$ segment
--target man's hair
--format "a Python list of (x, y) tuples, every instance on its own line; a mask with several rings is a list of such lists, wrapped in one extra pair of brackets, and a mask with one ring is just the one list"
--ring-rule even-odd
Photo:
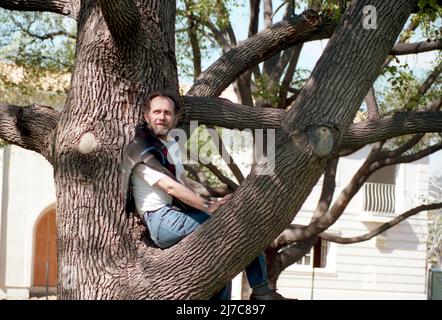
[(150, 93), (149, 95), (143, 104), (143, 109), (145, 113), (149, 112), (152, 99), (159, 96), (168, 98), (173, 101), (175, 114), (178, 115), (181, 108), (180, 102), (179, 101), (175, 95), (171, 92), (164, 90), (160, 90)]

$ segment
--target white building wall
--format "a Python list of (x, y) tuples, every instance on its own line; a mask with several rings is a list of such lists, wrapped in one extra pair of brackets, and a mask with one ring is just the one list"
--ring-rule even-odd
[[(302, 299), (361, 299), (426, 299), (426, 252), (427, 220), (426, 213), (421, 213), (406, 220), (389, 230), (381, 236), (359, 243), (343, 245), (330, 243), (327, 267), (323, 269), (316, 267), (314, 275), (311, 268), (297, 265), (292, 265), (281, 274), (278, 284), (281, 294)], [(426, 193), (428, 184), (427, 159), (417, 163), (400, 165), (397, 173), (395, 216), (421, 203), (418, 196)], [(343, 237), (349, 237), (365, 234), (393, 217), (382, 216), (374, 217), (363, 213), (362, 201), (363, 193), (359, 192), (349, 204), (344, 214), (328, 231)], [(369, 150), (367, 147), (353, 155), (340, 160), (337, 175), (336, 197), (359, 167)], [(308, 224), (319, 197), (321, 185), (319, 183), (295, 219), (293, 223)], [(381, 241), (386, 234), (386, 241)]]
[(54, 206), (55, 200), (55, 192), (53, 180), (53, 168), (40, 154), (14, 146), (8, 146), (10, 153), (10, 160), (8, 164), (8, 178), (3, 180), (5, 189), (1, 191), (4, 196), (2, 208), (8, 209), (1, 212), (2, 221), (7, 223), (2, 226), (2, 254), (5, 258), (6, 263), (2, 266), (4, 275), (3, 283), (0, 283), (3, 293), (9, 297), (20, 296), (25, 296), (29, 295), (29, 289), (32, 284), (34, 239), (34, 231), (39, 217), (50, 208)]
[(5, 157), (5, 148), (0, 149), (0, 194), (2, 195), (0, 198), (0, 300), (6, 296), (5, 279), (5, 266), (6, 262), (5, 251), (6, 251), (5, 246), (5, 240), (4, 238), (6, 234), (4, 217), (3, 212), (5, 210), (3, 204), (3, 182), (4, 170), (6, 170), (4, 161)]

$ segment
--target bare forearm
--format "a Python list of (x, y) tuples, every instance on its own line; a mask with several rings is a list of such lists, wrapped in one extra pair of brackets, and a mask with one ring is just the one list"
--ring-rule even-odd
[(157, 183), (159, 188), (160, 188), (164, 191), (171, 196), (176, 198), (180, 200), (186, 204), (200, 210), (207, 211), (204, 209), (208, 209), (204, 206), (205, 199), (200, 196), (188, 188), (172, 179), (167, 177), (167, 178), (162, 179)]

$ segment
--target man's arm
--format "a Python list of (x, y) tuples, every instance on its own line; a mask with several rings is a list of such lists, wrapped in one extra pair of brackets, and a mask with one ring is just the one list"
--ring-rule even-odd
[(171, 196), (177, 198), (186, 204), (205, 212), (212, 213), (216, 211), (220, 206), (226, 202), (224, 199), (220, 200), (216, 202), (211, 202), (209, 208), (205, 207), (206, 200), (183, 185), (169, 177), (165, 176), (153, 185), (158, 187)]
[(179, 176), (181, 177), (177, 180), (181, 181), (184, 186), (189, 189), (192, 190), (191, 184), (189, 182), (187, 178), (185, 173), (183, 173)]

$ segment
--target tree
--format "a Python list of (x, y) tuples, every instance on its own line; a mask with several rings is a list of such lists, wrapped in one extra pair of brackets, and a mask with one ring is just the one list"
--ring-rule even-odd
[[(347, 198), (328, 209), (321, 207), (310, 226), (282, 231), (288, 226), (322, 173), (327, 170), (326, 177), (332, 177), (337, 157), (370, 143), (404, 135), (439, 131), (442, 118), (438, 110), (422, 112), (403, 111), (387, 116), (375, 116), (356, 125), (351, 122), (377, 76), (410, 14), (418, 9), (417, 1), (405, 0), (391, 2), (354, 0), (342, 15), (338, 24), (326, 14), (310, 11), (288, 18), (257, 34), (254, 22), (250, 38), (226, 51), (221, 58), (199, 75), (193, 86), (183, 98), (184, 106), (181, 124), (186, 129), (190, 120), (231, 128), (276, 127), (275, 175), (261, 176), (254, 170), (235, 191), (232, 201), (197, 231), (172, 248), (162, 251), (144, 242), (135, 218), (124, 215), (120, 187), (120, 171), (124, 149), (133, 136), (133, 130), (141, 115), (141, 103), (153, 89), (170, 88), (179, 94), (174, 40), (176, 1), (128, 0), (118, 2), (61, 0), (46, 1), (2, 0), (0, 6), (11, 10), (52, 12), (72, 17), (77, 23), (77, 39), (70, 91), (64, 109), (60, 112), (46, 106), (36, 105), (22, 107), (0, 104), (0, 137), (8, 142), (40, 153), (53, 165), (57, 196), (57, 226), (59, 270), (58, 293), (60, 298), (107, 299), (178, 298), (209, 298), (276, 238), (276, 244), (310, 239), (320, 234), (338, 217)], [(255, 66), (262, 61), (269, 64), (278, 52), (310, 40), (332, 36), (325, 51), (306, 83), (298, 93), (289, 110), (250, 107), (250, 96), (241, 89), (243, 106), (216, 97), (236, 78), (238, 87), (249, 82), (248, 70), (258, 74)], [(404, 159), (402, 145), (392, 150), (384, 150), (380, 141), (371, 154), (367, 169)], [(385, 17), (376, 29), (365, 29), (363, 11), (366, 5), (374, 5), (380, 17)], [(434, 209), (442, 204), (431, 204), (414, 210)], [(256, 161), (256, 167), (267, 167), (263, 158)], [(414, 46), (402, 46), (394, 50), (416, 50)], [(255, 12), (258, 1), (250, 1)], [(325, 189), (324, 200), (327, 205), (328, 198)], [(357, 186), (362, 178), (354, 181)], [(278, 195), (279, 202), (272, 201)]]
[[(380, 94), (375, 92), (374, 87), (370, 89), (365, 99), (367, 109), (362, 113), (364, 118), (373, 120), (399, 111), (412, 110), (439, 110), (441, 89), (437, 80), (440, 74), (440, 64), (421, 82), (415, 80), (407, 65), (389, 66), (395, 55), (423, 52), (441, 47), (441, 41), (432, 39), (440, 39), (440, 30), (432, 27), (434, 18), (429, 17), (435, 12), (422, 9), (420, 14), (413, 17), (383, 65), (384, 73), (391, 74), (392, 90)], [(376, 145), (369, 157), (333, 205), (331, 202), (335, 189), (334, 177), (339, 156), (349, 154), (359, 149), (357, 145), (338, 153), (325, 172), (323, 191), (313, 218), (312, 224), (318, 217), (324, 217), (324, 230), (338, 220), (353, 197), (373, 173), (385, 166), (414, 161), (440, 149), (439, 137), (429, 134), (412, 136), (408, 135), (380, 142)], [(238, 100), (245, 104), (259, 106), (273, 106), (284, 110), (296, 99), (300, 89), (296, 71), (302, 44), (298, 44), (274, 55), (263, 63), (262, 68), (255, 66), (243, 74), (235, 81), (234, 85)], [(182, 22), (183, 25), (198, 25), (199, 28), (186, 28), (188, 50), (193, 52), (194, 79), (200, 75), (201, 65), (201, 56), (205, 45), (198, 46), (198, 40), (203, 42), (212, 37), (222, 51), (226, 52), (237, 45), (235, 35), (225, 8), (230, 2), (217, 2), (218, 10), (205, 10), (204, 1), (186, 1), (185, 10), (180, 13), (187, 21)], [(301, 231), (306, 227), (291, 225), (266, 250), (267, 259), (272, 285), (276, 287), (276, 281), (281, 271), (298, 260), (311, 249), (317, 240), (318, 229), (307, 236)], [(429, 207), (423, 206), (406, 212), (398, 218), (363, 236), (345, 239), (321, 233), (321, 237), (330, 241), (345, 243), (353, 243), (367, 240), (390, 228), (411, 215), (416, 214)], [(310, 8), (319, 9), (330, 14), (334, 17), (339, 16), (343, 9), (337, 1), (327, 1), (320, 4), (310, 2)], [(258, 27), (257, 17), (260, 11), (260, 1), (250, 1), (250, 17), (249, 36), (255, 34)], [(272, 18), (274, 14), (271, 1), (264, 1), (264, 12), (265, 28), (269, 29), (273, 24)], [(419, 27), (428, 40), (416, 43), (407, 43)], [(289, 18), (292, 13), (291, 3), (287, 3), (284, 17)], [(286, 113), (281, 111), (279, 119), (273, 123), (276, 128)], [(262, 119), (269, 120), (276, 112), (263, 115)], [(243, 129), (253, 125), (252, 120), (243, 125)], [(235, 177), (241, 182), (243, 178), (232, 170)], [(182, 43), (178, 48), (185, 48), (186, 40), (181, 39)], [(328, 28), (334, 28), (331, 20)], [(214, 69), (213, 65), (206, 73)], [(218, 178), (219, 173), (214, 172)]]

